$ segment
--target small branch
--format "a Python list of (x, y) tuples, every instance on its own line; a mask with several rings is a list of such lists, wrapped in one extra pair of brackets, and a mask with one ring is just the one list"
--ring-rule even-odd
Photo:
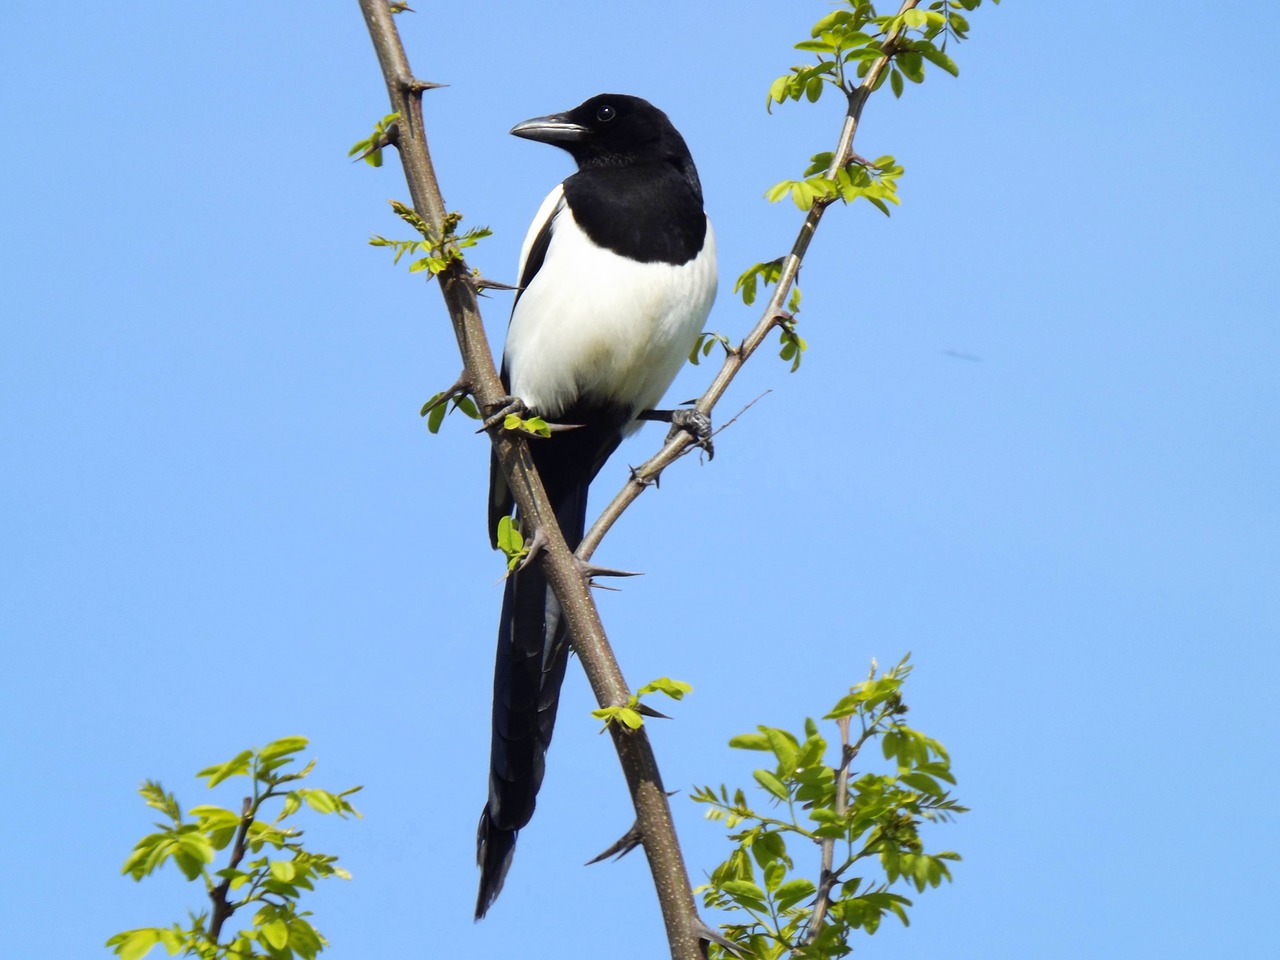
[[(814, 943), (819, 935), (831, 902), (831, 892), (840, 875), (840, 871), (833, 871), (835, 838), (824, 837), (821, 842), (821, 867), (820, 880), (817, 896), (804, 941), (807, 946)], [(841, 736), (841, 761), (836, 777), (835, 811), (841, 818), (847, 813), (848, 779), (850, 765), (858, 750), (849, 741), (850, 717), (846, 716), (836, 720)]]
[[(742, 367), (785, 313), (784, 305), (797, 276), (814, 234), (829, 203), (817, 202), (811, 207), (802, 224), (789, 254), (782, 259), (781, 271), (771, 297), (763, 309), (761, 318), (738, 347), (729, 351), (721, 368), (694, 407), (708, 417)], [(577, 550), (579, 558), (589, 559), (609, 530), (625, 511), (664, 470), (697, 441), (686, 433), (667, 438), (659, 451), (633, 471), (629, 480), (596, 519)], [(876, 59), (857, 88), (848, 93), (848, 103), (839, 139), (827, 177), (832, 179), (853, 154), (852, 147), (865, 102), (892, 58), (896, 33), (885, 40), (886, 54)], [(917, 6), (921, 0), (904, 0), (898, 15)]]
[[(236, 907), (229, 902), (230, 878), (226, 878), (211, 891), (212, 909), (208, 934), (211, 943), (217, 945), (223, 924), (234, 912)], [(241, 817), (234, 841), (227, 869), (236, 869), (245, 855), (247, 832), (254, 819), (253, 815), (254, 805), (252, 798), (247, 797), (243, 800)]]

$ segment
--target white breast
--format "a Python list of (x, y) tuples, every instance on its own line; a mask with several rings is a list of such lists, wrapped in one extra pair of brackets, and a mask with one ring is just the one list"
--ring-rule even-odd
[(556, 217), (544, 263), (516, 303), (504, 348), (512, 393), (541, 414), (554, 417), (579, 397), (613, 400), (630, 407), (634, 413), (657, 405), (693, 346), (715, 299), (717, 280), (715, 244), (709, 221), (703, 248), (695, 259), (683, 265), (632, 262), (594, 244), (575, 222), (558, 186), (544, 201), (521, 253), (521, 274), (533, 240), (546, 216)]

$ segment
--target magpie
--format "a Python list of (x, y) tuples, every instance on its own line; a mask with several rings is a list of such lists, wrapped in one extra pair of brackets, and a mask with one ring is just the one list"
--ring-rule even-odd
[[(715, 299), (717, 280), (715, 244), (695, 166), (684, 140), (664, 112), (634, 95), (601, 94), (568, 111), (527, 120), (511, 129), (512, 135), (564, 148), (577, 164), (577, 171), (553, 189), (539, 208), (521, 249), (516, 297), (506, 338), (501, 373), (507, 393), (546, 420), (576, 427), (530, 443), (531, 454), (569, 548), (575, 550), (584, 536), (588, 486), (624, 437), (638, 429), (637, 415), (658, 403), (691, 350)], [(530, 564), (506, 578), (495, 665), (489, 793), (477, 833), (477, 858), (481, 873), (475, 918), (482, 918), (499, 894), (512, 859), (517, 833), (532, 817), (553, 729), (568, 653), (567, 626), (538, 563)], [(495, 547), (498, 521), (513, 512), (512, 498), (496, 456), (491, 460), (489, 531)]]

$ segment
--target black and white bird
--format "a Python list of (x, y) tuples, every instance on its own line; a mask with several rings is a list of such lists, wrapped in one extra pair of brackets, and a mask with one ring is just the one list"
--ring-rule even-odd
[[(704, 209), (700, 181), (685, 141), (663, 112), (633, 95), (599, 94), (568, 112), (530, 119), (511, 129), (512, 135), (562, 147), (579, 167), (547, 196), (530, 227), (520, 255), (518, 290), (505, 343), (502, 376), (507, 392), (548, 421), (582, 426), (529, 443), (533, 458), (569, 547), (575, 550), (584, 535), (588, 486), (623, 438), (639, 427), (635, 417), (659, 403), (700, 333), (717, 291), (715, 240)], [(477, 855), (481, 876), (475, 918), (483, 917), (500, 892), (512, 858), (517, 832), (531, 820), (543, 775), (567, 659), (567, 632), (558, 604), (537, 562), (507, 578), (497, 645), (489, 794), (478, 828)], [(512, 511), (511, 496), (496, 458), (491, 467), (489, 530), (494, 538), (499, 519)]]

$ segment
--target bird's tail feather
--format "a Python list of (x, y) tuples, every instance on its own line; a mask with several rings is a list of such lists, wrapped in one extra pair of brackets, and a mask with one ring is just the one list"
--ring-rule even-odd
[[(477, 832), (477, 860), (481, 873), (475, 919), (483, 917), (500, 892), (513, 855), (517, 831), (531, 820), (545, 768), (545, 753), (551, 741), (568, 654), (568, 632), (559, 606), (538, 562), (508, 576), (504, 596), (495, 669), (489, 795)], [(569, 485), (559, 496), (549, 489), (561, 529), (571, 550), (581, 541), (585, 525), (587, 482), (580, 481)]]

